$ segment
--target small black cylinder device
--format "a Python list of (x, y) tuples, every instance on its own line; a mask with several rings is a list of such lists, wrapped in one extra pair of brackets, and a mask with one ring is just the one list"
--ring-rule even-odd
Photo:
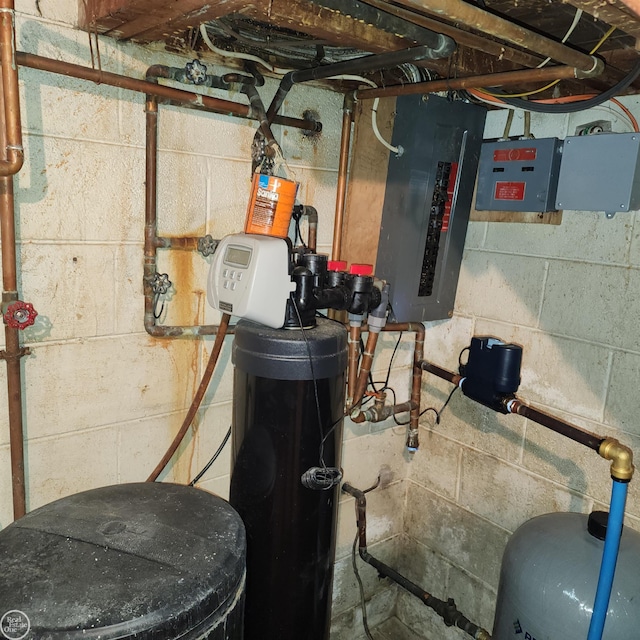
[(247, 593), (244, 640), (328, 640), (338, 491), (335, 472), (339, 469), (347, 353), (347, 333), (343, 325), (319, 318), (316, 326), (305, 330), (273, 329), (244, 320), (237, 324), (233, 346), (234, 378), (232, 471), (230, 501), (243, 519), (247, 532)]
[(463, 378), (461, 385), (462, 392), (472, 399), (498, 412), (507, 413), (506, 401), (513, 397), (520, 384), (520, 373), (522, 358), (522, 346), (510, 343), (505, 343), (498, 339), (491, 337), (472, 337), (467, 364), (461, 367), (461, 374)]

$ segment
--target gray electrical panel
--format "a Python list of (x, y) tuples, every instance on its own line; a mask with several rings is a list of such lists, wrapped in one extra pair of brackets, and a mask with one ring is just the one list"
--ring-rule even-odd
[(458, 101), (451, 101), (435, 96), (400, 96), (396, 103), (396, 114), (392, 140), (394, 146), (401, 145), (404, 151), (399, 157), (390, 156), (375, 271), (376, 275), (390, 283), (393, 318), (398, 322), (434, 320), (452, 316), (463, 249), (466, 235), (486, 113), (485, 108)]
[(640, 134), (636, 133), (593, 134), (565, 138), (556, 201), (557, 208), (590, 211), (603, 211), (610, 217), (616, 212), (636, 210), (640, 208)]
[(540, 212), (556, 211), (556, 195), (562, 152), (562, 141), (555, 138), (487, 142), (482, 145), (478, 174), (476, 201), (475, 205), (477, 210)]

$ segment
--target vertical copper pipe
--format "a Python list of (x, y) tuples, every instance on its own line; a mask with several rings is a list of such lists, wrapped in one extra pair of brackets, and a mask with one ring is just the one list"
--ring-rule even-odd
[(15, 21), (14, 0), (0, 0), (0, 53), (3, 94), (3, 106), (4, 120), (3, 125), (6, 135), (3, 147), (6, 151), (0, 163), (0, 176), (12, 176), (20, 170), (24, 161), (21, 126), (19, 98), (18, 68), (15, 56)]
[(156, 244), (157, 214), (157, 157), (158, 135), (158, 102), (155, 96), (147, 95), (145, 107), (146, 119), (145, 183), (145, 220), (144, 243), (144, 270), (143, 281), (145, 305), (144, 320), (145, 327), (155, 327), (154, 306), (154, 296), (151, 286), (151, 281), (156, 271), (156, 257), (157, 253)]
[(349, 325), (348, 348), (347, 390), (346, 406), (348, 411), (353, 407), (354, 396), (358, 373), (359, 348), (361, 332), (361, 324)]
[(351, 133), (353, 118), (354, 98), (353, 93), (347, 93), (344, 99), (342, 128), (337, 185), (337, 193), (332, 250), (332, 260), (339, 260), (341, 252), (342, 231), (346, 198), (347, 178)]
[(354, 392), (354, 399), (353, 406), (356, 407), (360, 405), (366, 392), (369, 374), (372, 366), (379, 334), (379, 332), (369, 331), (364, 353), (363, 352), (359, 372)]
[[(0, 98), (2, 121), (0, 129), (0, 241), (2, 248), (2, 312), (10, 304), (18, 300), (17, 283), (17, 265), (13, 176), (21, 167), (23, 158), (17, 80), (17, 69), (13, 55), (15, 48), (13, 1), (0, 0), (0, 55), (2, 71), (2, 81), (0, 85)], [(7, 365), (7, 383), (13, 504), (14, 519), (18, 519), (26, 514), (26, 492), (25, 488), (21, 367), (20, 360), (26, 352), (20, 345), (19, 330), (5, 325), (5, 351), (1, 354)]]
[(425, 328), (422, 323), (387, 323), (383, 330), (386, 331), (407, 331), (416, 333), (413, 362), (413, 371), (411, 395), (410, 399), (413, 407), (410, 414), (410, 428), (418, 428), (419, 417), (420, 413), (421, 388), (422, 372), (421, 363), (423, 358), (424, 348)]

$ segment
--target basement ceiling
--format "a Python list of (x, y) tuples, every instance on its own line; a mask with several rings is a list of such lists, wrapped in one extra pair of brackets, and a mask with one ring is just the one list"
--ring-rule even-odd
[[(579, 17), (565, 44), (573, 50), (588, 53), (599, 44), (597, 53), (605, 63), (604, 71), (596, 78), (565, 80), (547, 92), (562, 95), (604, 90), (619, 81), (638, 61), (640, 53), (636, 48), (640, 32), (640, 18), (636, 12), (640, 4), (637, 0), (571, 0), (567, 3), (551, 0), (451, 0), (447, 3), (424, 0), (402, 0), (398, 2), (379, 0), (257, 0), (250, 2), (230, 0), (80, 0), (81, 28), (119, 39), (141, 43), (164, 42), (167, 48), (188, 54), (206, 57), (212, 54), (210, 44), (220, 57), (224, 51), (257, 56), (275, 67), (289, 69), (308, 68), (364, 55), (410, 48), (424, 43), (430, 31), (444, 34), (456, 41), (456, 51), (446, 59), (422, 61), (418, 64), (432, 77), (449, 78), (534, 68), (545, 59), (529, 42), (493, 36), (477, 28), (487, 14), (503, 18), (559, 43)], [(415, 67), (403, 73), (398, 72), (376, 79), (387, 84), (424, 80), (425, 71), (417, 77)], [(626, 92), (640, 92), (640, 82), (636, 81)], [(524, 84), (514, 89), (528, 90), (532, 84)], [(199, 28), (206, 24), (206, 40)], [(459, 16), (468, 14), (470, 19), (461, 20)]]

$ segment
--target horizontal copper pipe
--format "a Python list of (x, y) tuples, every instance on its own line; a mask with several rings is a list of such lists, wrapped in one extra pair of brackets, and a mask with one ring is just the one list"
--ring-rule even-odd
[[(58, 60), (18, 51), (15, 56), (18, 65), (66, 76), (85, 80), (147, 94), (173, 103), (237, 117), (255, 119), (257, 115), (252, 113), (249, 106), (222, 99), (158, 84), (113, 73), (94, 69)], [(275, 117), (274, 123), (312, 131), (318, 131), (318, 125), (315, 121), (302, 119)]]
[(560, 79), (576, 79), (576, 72), (573, 67), (563, 66), (554, 66), (537, 69), (528, 69), (465, 77), (444, 79), (412, 84), (392, 86), (386, 88), (366, 89), (358, 91), (356, 95), (359, 100), (402, 95), (422, 94), (461, 89), (475, 89), (487, 87), (496, 87), (525, 84), (531, 82), (547, 82)]
[(593, 57), (549, 38), (499, 16), (491, 13), (463, 0), (399, 0), (399, 4), (440, 17), (449, 21), (510, 43), (558, 62), (578, 69), (585, 72), (593, 71), (594, 61)]
[(164, 237), (155, 237), (154, 243), (157, 248), (179, 250), (193, 251), (198, 249), (198, 245), (199, 237)]

